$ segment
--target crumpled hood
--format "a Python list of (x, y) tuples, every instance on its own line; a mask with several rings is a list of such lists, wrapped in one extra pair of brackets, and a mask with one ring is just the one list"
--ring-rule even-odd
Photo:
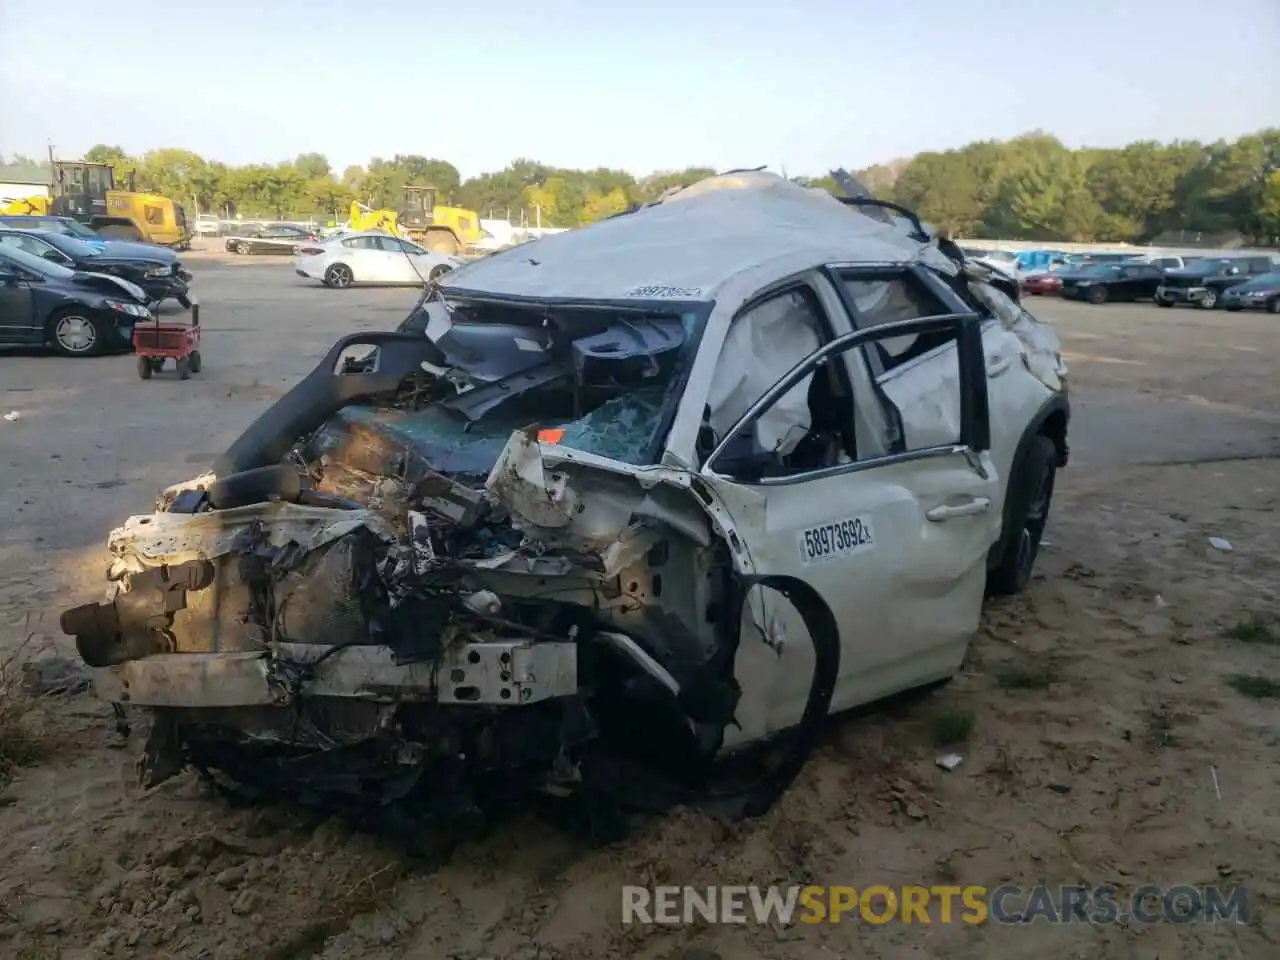
[(135, 284), (123, 278), (109, 274), (90, 271), (78, 271), (71, 280), (76, 285), (99, 290), (117, 296), (121, 290), (131, 299), (143, 304), (147, 304), (147, 298), (145, 292)]
[(104, 242), (85, 240), (100, 248), (99, 257), (106, 260), (119, 261), (149, 261), (153, 263), (173, 263), (177, 258), (177, 254), (171, 249), (154, 244), (116, 240), (108, 240)]

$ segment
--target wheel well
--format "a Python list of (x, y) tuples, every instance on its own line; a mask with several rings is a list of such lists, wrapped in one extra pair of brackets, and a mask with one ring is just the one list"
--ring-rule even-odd
[(44, 343), (49, 345), (53, 340), (55, 322), (64, 314), (71, 313), (83, 316), (95, 322), (100, 331), (101, 326), (96, 315), (96, 311), (83, 304), (72, 302), (62, 302), (51, 309), (45, 316), (43, 321)]
[(1015, 513), (1024, 494), (1019, 484), (1028, 451), (1035, 438), (1041, 436), (1047, 437), (1054, 445), (1057, 456), (1057, 467), (1066, 466), (1068, 454), (1067, 433), (1069, 418), (1069, 409), (1066, 398), (1059, 394), (1050, 400), (1048, 404), (1028, 426), (1020, 439), (1011, 464), (1002, 507), (1003, 520), (1000, 538), (992, 546), (988, 555), (988, 568), (998, 564), (1005, 551), (1008, 539), (1011, 535)]
[(1067, 432), (1068, 419), (1067, 412), (1063, 409), (1059, 408), (1051, 411), (1040, 424), (1037, 433), (1045, 436), (1052, 440), (1057, 451), (1059, 460), (1058, 466), (1066, 466), (1068, 451), (1066, 436)]

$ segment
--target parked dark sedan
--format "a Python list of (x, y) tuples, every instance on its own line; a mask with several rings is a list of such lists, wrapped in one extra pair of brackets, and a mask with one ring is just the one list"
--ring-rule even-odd
[(1280, 259), (1270, 255), (1242, 256), (1200, 258), (1184, 269), (1169, 271), (1156, 297), (1157, 305), (1168, 308), (1177, 303), (1187, 303), (1205, 309), (1213, 309), (1223, 303), (1227, 291), (1249, 281), (1280, 270)]
[(316, 233), (288, 224), (276, 224), (258, 228), (251, 228), (238, 232), (226, 240), (226, 249), (230, 252), (241, 254), (294, 254), (300, 244), (320, 239)]
[(158, 304), (169, 298), (176, 299), (185, 308), (190, 308), (189, 282), (191, 277), (173, 252), (153, 245), (111, 240), (104, 243), (91, 243), (70, 235), (50, 231), (0, 226), (0, 248), (19, 250), (74, 270), (109, 274), (123, 278), (143, 288), (150, 300)]
[(1144, 299), (1154, 299), (1165, 274), (1157, 265), (1145, 263), (1108, 263), (1083, 268), (1077, 271), (1062, 274), (1061, 296), (1067, 299), (1079, 299), (1094, 304), (1099, 304), (1109, 301), (1134, 301)]
[(77, 271), (9, 246), (0, 246), (0, 346), (52, 346), (58, 353), (69, 356), (87, 356), (111, 350), (131, 350), (134, 323), (151, 317), (144, 290), (120, 277)]
[(1223, 292), (1222, 305), (1226, 310), (1235, 311), (1246, 309), (1264, 309), (1271, 314), (1280, 314), (1280, 272), (1273, 272), (1262, 275), (1230, 288)]

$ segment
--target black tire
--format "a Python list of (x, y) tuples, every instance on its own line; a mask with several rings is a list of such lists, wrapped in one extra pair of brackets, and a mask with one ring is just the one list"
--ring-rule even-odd
[(342, 263), (334, 263), (326, 270), (323, 282), (325, 286), (336, 289), (347, 289), (354, 283), (354, 276), (350, 267)]
[(88, 310), (75, 307), (66, 307), (55, 312), (47, 321), (46, 334), (55, 351), (61, 355), (79, 357), (96, 355), (103, 350), (103, 334), (101, 322), (92, 316)]
[(191, 309), (192, 305), (192, 301), (185, 295), (176, 296), (177, 301), (183, 309)]
[(189, 362), (190, 370), (193, 374), (201, 372), (202, 367), (202, 358), (199, 351), (193, 351), (190, 355)]
[(137, 242), (143, 242), (144, 238), (136, 226), (129, 224), (107, 224), (97, 228), (95, 232), (102, 236)]
[(149, 358), (139, 356), (137, 359), (137, 370), (139, 378), (143, 380), (148, 380), (151, 378), (153, 371), (151, 362)]
[(1058, 456), (1055, 444), (1049, 437), (1039, 433), (1031, 442), (1024, 461), (1019, 467), (1017, 476), (1011, 479), (1006, 497), (1017, 496), (1012, 516), (1012, 525), (1001, 559), (988, 573), (988, 592), (999, 595), (1010, 595), (1022, 592), (1029, 583), (1051, 505)]
[(1202, 299), (1197, 303), (1201, 309), (1212, 310), (1218, 307), (1220, 300), (1218, 292), (1212, 288), (1209, 288)]
[(428, 250), (440, 254), (449, 256), (457, 254), (459, 247), (458, 242), (452, 233), (446, 230), (432, 230), (427, 233), (424, 244)]
[(247, 255), (251, 253), (251, 246), (247, 243), (242, 241), (236, 243), (233, 248), (235, 253), (241, 255)]
[(1280, 314), (1280, 297), (1274, 297), (1266, 303), (1266, 312), (1273, 314)]
[(1173, 308), (1173, 302), (1161, 298), (1157, 298), (1156, 303), (1159, 307), (1166, 308)]
[(452, 271), (452, 267), (442, 264), (440, 264), (431, 269), (428, 275), (428, 280), (432, 282), (438, 281), (439, 279)]
[(1084, 298), (1091, 304), (1096, 305), (1105, 303), (1109, 295), (1106, 287), (1100, 286), (1090, 287)]
[(191, 365), (189, 357), (179, 357), (176, 361), (176, 366), (179, 379), (184, 380), (189, 380), (192, 372)]

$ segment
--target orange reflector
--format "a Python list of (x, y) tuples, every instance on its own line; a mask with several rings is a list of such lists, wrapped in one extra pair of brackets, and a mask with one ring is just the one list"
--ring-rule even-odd
[(550, 428), (540, 430), (537, 435), (537, 438), (540, 443), (558, 444), (562, 438), (565, 432), (565, 428)]

